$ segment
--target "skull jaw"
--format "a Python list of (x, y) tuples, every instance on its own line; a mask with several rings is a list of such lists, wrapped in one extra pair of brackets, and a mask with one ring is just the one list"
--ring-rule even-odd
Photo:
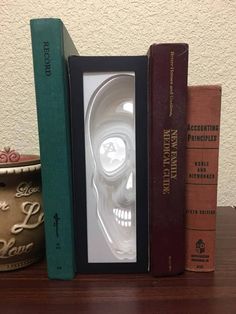
[(102, 231), (108, 245), (113, 254), (117, 259), (122, 260), (129, 260), (136, 261), (136, 225), (135, 204), (134, 202), (128, 206), (119, 207), (113, 202), (111, 194), (107, 192), (107, 195), (101, 194), (97, 188), (97, 215), (100, 227)]

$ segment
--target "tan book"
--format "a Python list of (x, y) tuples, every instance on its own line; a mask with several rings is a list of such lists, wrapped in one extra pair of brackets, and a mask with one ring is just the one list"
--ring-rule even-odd
[(187, 127), (187, 160), (186, 183), (186, 264), (185, 266), (186, 270), (201, 272), (213, 271), (215, 268), (215, 246), (216, 224), (217, 190), (218, 166), (219, 141), (220, 127), (221, 87), (217, 85), (213, 86), (195, 86), (189, 87), (188, 92)]

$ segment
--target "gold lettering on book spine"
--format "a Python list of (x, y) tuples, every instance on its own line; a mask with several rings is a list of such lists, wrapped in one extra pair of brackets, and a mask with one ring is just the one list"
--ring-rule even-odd
[(170, 53), (170, 57), (169, 66), (170, 64), (169, 73), (170, 71), (169, 75), (170, 79), (169, 77), (169, 116), (170, 118), (173, 114), (174, 100), (175, 95), (174, 94), (174, 75), (175, 69), (174, 65), (175, 57), (175, 53), (176, 52), (172, 51)]
[(162, 193), (163, 195), (170, 194), (171, 190), (171, 184), (172, 180), (177, 180), (178, 172), (178, 130), (176, 129), (164, 129), (163, 132), (163, 163), (162, 184)]

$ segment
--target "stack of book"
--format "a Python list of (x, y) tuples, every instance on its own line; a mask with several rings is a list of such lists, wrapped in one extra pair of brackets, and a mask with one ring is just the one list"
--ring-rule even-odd
[(188, 45), (184, 43), (152, 44), (146, 56), (89, 57), (79, 56), (71, 38), (60, 19), (33, 19), (31, 23), (32, 45), (42, 174), (42, 183), (45, 218), (46, 251), (49, 279), (72, 279), (77, 272), (150, 272), (155, 276), (168, 276), (180, 274), (185, 270), (202, 271), (214, 271), (215, 228), (221, 93), (221, 86), (188, 86)]

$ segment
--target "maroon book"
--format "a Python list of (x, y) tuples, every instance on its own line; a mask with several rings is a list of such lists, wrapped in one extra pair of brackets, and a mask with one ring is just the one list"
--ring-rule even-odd
[(185, 228), (184, 224), (185, 210), (185, 174), (186, 162), (185, 158), (186, 134), (187, 130), (186, 121), (187, 83), (188, 61), (188, 44), (180, 43), (182, 44), (155, 44), (150, 47), (149, 52), (149, 68), (150, 72), (149, 82), (150, 90), (149, 125), (149, 192), (150, 220), (150, 270), (154, 276), (169, 276), (178, 274), (184, 271), (185, 265)]

